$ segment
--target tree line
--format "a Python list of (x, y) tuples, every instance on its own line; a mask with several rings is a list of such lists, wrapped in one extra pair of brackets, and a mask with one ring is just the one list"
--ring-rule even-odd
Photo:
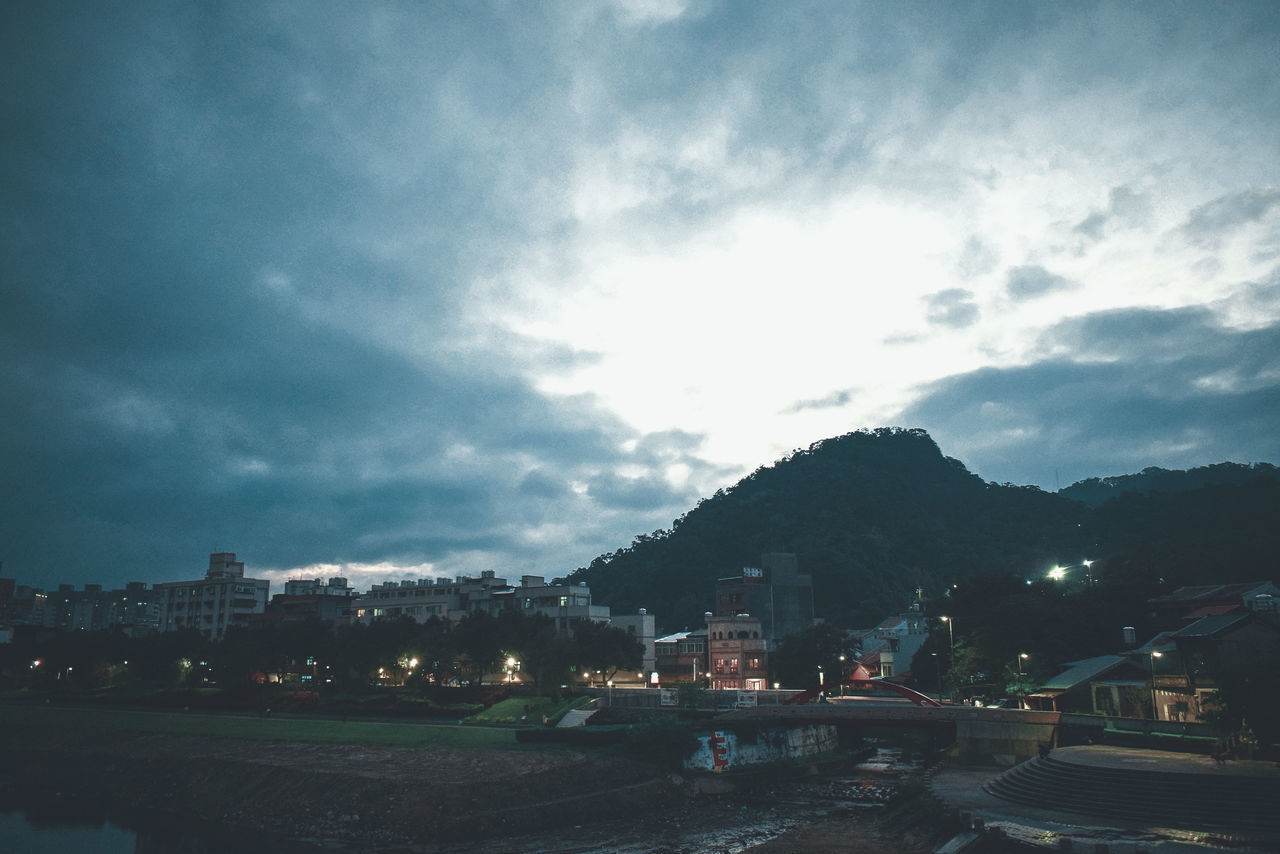
[(434, 617), (421, 624), (406, 617), (334, 627), (317, 619), (230, 627), (222, 641), (212, 642), (191, 630), (128, 638), (118, 629), (95, 632), (56, 633), (22, 630), (12, 643), (0, 647), (0, 685), (87, 690), (129, 686), (178, 689), (211, 685), (234, 690), (265, 681), (299, 680), (314, 688), (356, 693), (390, 686), (416, 688), (474, 685), (495, 674), (512, 681), (531, 682), (538, 692), (554, 696), (588, 670), (608, 681), (618, 670), (639, 670), (644, 648), (631, 634), (619, 628), (584, 620), (572, 626), (572, 636), (559, 631), (549, 617), (512, 612), (493, 616), (472, 613), (456, 623)]

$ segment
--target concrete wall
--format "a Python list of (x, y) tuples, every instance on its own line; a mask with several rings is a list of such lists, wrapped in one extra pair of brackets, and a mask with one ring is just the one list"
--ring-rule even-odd
[(729, 768), (813, 757), (836, 750), (839, 746), (836, 726), (827, 724), (809, 724), (800, 726), (763, 729), (753, 736), (741, 737), (730, 729), (711, 730), (698, 736), (699, 748), (683, 763), (688, 770), (713, 771), (717, 768), (714, 756), (712, 742), (718, 732), (723, 736), (725, 767)]
[(1060, 718), (1059, 712), (1005, 711), (974, 708), (956, 716), (956, 756), (963, 761), (1011, 766), (1037, 755), (1040, 745), (1056, 746), (1056, 731)]

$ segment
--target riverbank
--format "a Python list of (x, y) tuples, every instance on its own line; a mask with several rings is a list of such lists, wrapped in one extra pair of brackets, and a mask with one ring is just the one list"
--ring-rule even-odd
[[(127, 719), (96, 718), (97, 711), (52, 710), (41, 720), (0, 712), (0, 786), (40, 797), (153, 812), (250, 832), (266, 839), (299, 840), (327, 849), (390, 852), (606, 851), (621, 854), (652, 852), (827, 851), (834, 839), (853, 840), (867, 854), (929, 852), (939, 833), (913, 803), (898, 823), (882, 805), (909, 769), (890, 779), (875, 769), (857, 776), (853, 765), (825, 769), (803, 766), (718, 778), (674, 774), (617, 750), (520, 746), (511, 732), (408, 726), (415, 731), (395, 733), (396, 743), (378, 743), (370, 724), (330, 723), (330, 729), (304, 730), (324, 741), (289, 741), (294, 721), (160, 720), (143, 714)], [(362, 744), (337, 744), (332, 731), (344, 729)], [(219, 735), (181, 734), (182, 727), (217, 731)], [(476, 743), (454, 743), (465, 736)]]
[(3, 783), (30, 791), (57, 793), (72, 801), (109, 803), (117, 808), (155, 810), (282, 838), (372, 850), (423, 849), (582, 822), (582, 815), (613, 815), (624, 809), (661, 809), (678, 798), (677, 788), (649, 764), (617, 755), (587, 755), (581, 751), (520, 748), (510, 737), (508, 746), (390, 746), (285, 741), (289, 723), (278, 721), (281, 740), (267, 741), (115, 729), (108, 740), (48, 726), (6, 724), (0, 744)]

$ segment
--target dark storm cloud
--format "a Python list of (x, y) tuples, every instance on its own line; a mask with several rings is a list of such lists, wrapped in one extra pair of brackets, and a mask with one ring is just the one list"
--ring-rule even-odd
[(1094, 240), (1102, 239), (1111, 223), (1123, 227), (1137, 228), (1150, 224), (1153, 212), (1152, 202), (1149, 195), (1125, 186), (1119, 186), (1110, 190), (1108, 207), (1104, 210), (1094, 211), (1076, 226), (1073, 230)]
[(1007, 277), (1006, 288), (1009, 297), (1015, 300), (1024, 300), (1075, 287), (1074, 283), (1064, 277), (1054, 274), (1039, 265), (1025, 265), (1009, 269)]
[[(554, 575), (685, 511), (694, 497), (666, 480), (681, 469), (725, 483), (730, 475), (699, 458), (702, 436), (673, 429), (641, 436), (586, 397), (558, 398), (539, 392), (530, 377), (561, 377), (597, 355), (492, 329), (492, 317), (470, 313), (476, 289), (518, 299), (524, 279), (505, 275), (532, 254), (567, 281), (580, 261), (561, 249), (598, 224), (575, 212), (576, 169), (599, 160), (634, 168), (639, 197), (620, 217), (627, 240), (655, 245), (750, 207), (785, 211), (833, 201), (832, 187), (905, 193), (924, 209), (959, 187), (1000, 181), (988, 164), (921, 163), (942, 135), (978, 120), (989, 105), (997, 125), (1096, 86), (1135, 88), (1150, 102), (1176, 97), (1201, 122), (1246, 141), (1272, 138), (1276, 77), (1256, 73), (1274, 56), (1275, 4), (1238, 4), (1197, 17), (1181, 9), (990, 3), (928, 7), (699, 3), (679, 20), (637, 19), (589, 4), (138, 4), (9, 3), (0, 14), (0, 457), (7, 487), (0, 501), (0, 560), (26, 582), (157, 580), (199, 571), (208, 550), (235, 549), (253, 566), (288, 567), (317, 562), (455, 562), (468, 553)], [(1038, 396), (1046, 380), (1090, 413), (1125, 404), (1144, 352), (1119, 352), (1113, 365), (1086, 363), (1067, 331), (1110, 353), (1125, 334), (1170, 340), (1159, 363), (1170, 383), (1200, 348), (1185, 345), (1202, 326), (1223, 346), (1244, 340), (1191, 316), (1181, 334), (1149, 319), (1062, 329), (1043, 344), (1057, 363), (954, 380), (975, 393), (1025, 378), (982, 418), (1055, 415)], [(1229, 193), (1192, 216), (1186, 231), (1201, 241), (1268, 214), (1274, 198)], [(971, 292), (938, 284), (926, 307), (932, 322), (962, 330), (979, 319)], [(1144, 222), (1141, 193), (1116, 187), (1084, 235)], [(1266, 383), (1221, 368), (1183, 396), (1231, 400), (1264, 393)], [(995, 248), (975, 236), (957, 261), (962, 276), (984, 276), (1001, 264)], [(1186, 402), (1156, 380), (1152, 399), (1176, 408)], [(1245, 92), (1227, 123), (1213, 107)], [(1072, 382), (1104, 381), (1096, 401)], [(844, 405), (842, 392), (797, 408)], [(1185, 413), (1192, 430), (1208, 417), (1188, 404)], [(643, 154), (622, 155), (633, 134)], [(1204, 40), (1232, 48), (1204, 54)], [(958, 425), (970, 402), (955, 400)], [(1162, 75), (1146, 74), (1154, 52)], [(1138, 437), (1155, 428), (1134, 418)]]
[(1086, 477), (1138, 471), (1158, 457), (1164, 466), (1185, 467), (1226, 460), (1252, 462), (1280, 457), (1280, 442), (1273, 428), (1280, 420), (1280, 325), (1242, 332), (1222, 327), (1208, 311), (1190, 309), (1166, 312), (1147, 310), (1108, 312), (1063, 323), (1046, 333), (1043, 346), (1056, 355), (1024, 367), (981, 370), (934, 383), (924, 398), (901, 415), (903, 423), (921, 423), (946, 448), (988, 479), (1054, 487), (1054, 470), (1061, 470), (1061, 486)]
[(935, 324), (960, 329), (970, 326), (978, 320), (980, 312), (973, 298), (973, 294), (970, 290), (956, 288), (945, 290), (925, 296), (927, 320)]
[(1184, 236), (1195, 244), (1209, 248), (1215, 248), (1234, 231), (1249, 223), (1259, 221), (1280, 203), (1280, 189), (1270, 188), (1252, 188), (1217, 198), (1192, 210), (1181, 230)]
[[(609, 509), (576, 503), (563, 484), (632, 458), (620, 448), (632, 432), (587, 399), (549, 400), (518, 377), (529, 362), (562, 368), (593, 357), (543, 345), (470, 356), (447, 343), (459, 333), (458, 300), (470, 275), (480, 275), (536, 221), (527, 218), (537, 193), (505, 194), (533, 165), (554, 167), (556, 135), (500, 146), (517, 123), (546, 109), (527, 80), (555, 81), (555, 65), (526, 40), (537, 20), (516, 39), (481, 7), (465, 17), (320, 5), (312, 7), (105, 7), (11, 11), (3, 37), (5, 135), (0, 143), (5, 288), (0, 293), (0, 397), (6, 409), (0, 463), (11, 486), (0, 501), (5, 569), (31, 583), (154, 580), (190, 573), (212, 547), (235, 549), (259, 567), (327, 561), (444, 561), (464, 550), (518, 555), (549, 570), (582, 561), (632, 533), (630, 525), (581, 533), (572, 555), (541, 551), (523, 541), (519, 523), (538, 524), (552, 508), (584, 522)], [(643, 492), (652, 512), (670, 519), (687, 497), (650, 480)], [(487, 64), (476, 50), (503, 55), (505, 63)]]

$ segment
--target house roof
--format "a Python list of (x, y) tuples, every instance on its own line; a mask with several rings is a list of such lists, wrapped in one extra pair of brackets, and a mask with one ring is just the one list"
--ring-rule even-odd
[(1125, 656), (1115, 655), (1103, 655), (1075, 662), (1066, 670), (1053, 677), (1041, 686), (1041, 690), (1064, 692), (1079, 685), (1092, 680), (1108, 670), (1126, 661)]
[(1251, 614), (1247, 613), (1225, 614), (1206, 616), (1183, 628), (1170, 634), (1171, 638), (1180, 639), (1214, 637), (1236, 627), (1249, 619)]
[(1244, 610), (1244, 605), (1237, 603), (1208, 605), (1198, 608), (1186, 616), (1184, 619), (1194, 620), (1206, 616), (1226, 614), (1235, 611)]
[(1172, 639), (1173, 631), (1164, 631), (1159, 633), (1143, 645), (1132, 650), (1132, 653), (1143, 654), (1149, 654), (1154, 651), (1166, 652), (1174, 648), (1175, 645)]
[(1250, 581), (1228, 584), (1188, 586), (1178, 588), (1168, 594), (1148, 600), (1148, 604), (1155, 605), (1192, 603), (1199, 600), (1238, 598), (1256, 589), (1275, 586), (1270, 581)]

